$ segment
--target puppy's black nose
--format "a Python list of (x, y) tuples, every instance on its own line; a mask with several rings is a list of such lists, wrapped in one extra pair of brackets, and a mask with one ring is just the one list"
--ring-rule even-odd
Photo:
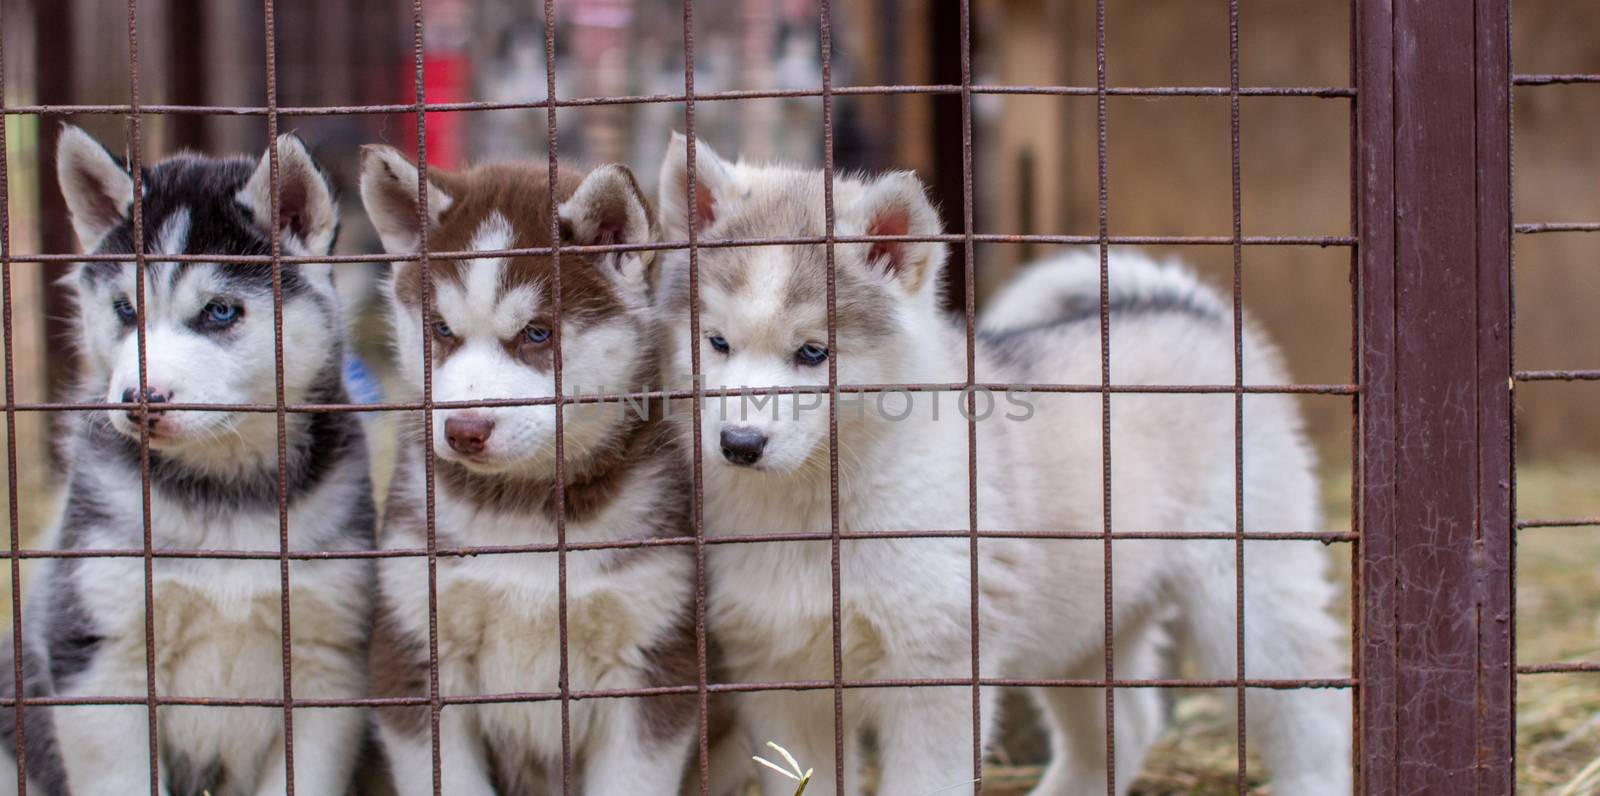
[[(145, 390), (148, 402), (153, 404), (169, 402), (170, 398), (169, 394), (161, 389), (152, 387)], [(129, 388), (124, 390), (121, 397), (122, 402), (127, 403), (134, 403), (138, 401), (138, 391), (134, 388)]]
[(754, 465), (761, 457), (768, 438), (758, 430), (743, 428), (725, 428), (721, 433), (720, 440), (722, 453), (727, 460), (734, 464), (746, 466)]

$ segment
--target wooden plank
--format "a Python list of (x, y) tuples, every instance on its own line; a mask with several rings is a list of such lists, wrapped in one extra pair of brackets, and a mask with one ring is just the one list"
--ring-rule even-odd
[(1507, 0), (1428, 2), (1424, 0), (1368, 0), (1359, 13), (1361, 167), (1363, 451), (1362, 581), (1362, 782), (1366, 793), (1511, 793), (1510, 536), (1509, 170)]

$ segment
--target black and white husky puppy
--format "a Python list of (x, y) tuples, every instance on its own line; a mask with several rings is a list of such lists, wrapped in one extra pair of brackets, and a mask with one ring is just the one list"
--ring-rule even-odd
[[(685, 536), (691, 532), (683, 456), (658, 402), (569, 404), (563, 408), (565, 499), (556, 504), (556, 408), (551, 405), (444, 408), (410, 418), (403, 437), (381, 534), (382, 547), (420, 549), (428, 543), (426, 437), (432, 436), (434, 526), (439, 547), (554, 544), (562, 515), (568, 543), (587, 543)], [(389, 252), (411, 255), (425, 233), (430, 251), (487, 251), (549, 247), (554, 215), (566, 245), (639, 244), (654, 239), (648, 206), (628, 168), (612, 164), (584, 174), (534, 163), (487, 164), (462, 172), (428, 171), (427, 210), (418, 213), (419, 170), (390, 146), (364, 151), (361, 184), (364, 203)], [(431, 347), (431, 397), (440, 403), (555, 396), (556, 267), (547, 255), (463, 259), (439, 257), (396, 265), (389, 293), (399, 369), (416, 398), (424, 392), (424, 345)], [(696, 682), (697, 643), (692, 617), (694, 565), (692, 550), (680, 544), (572, 551), (567, 554), (567, 685), (577, 690), (686, 686)], [(440, 557), (437, 566), (437, 679), (444, 698), (556, 691), (561, 686), (557, 554), (535, 553)], [(567, 254), (560, 258), (562, 393), (634, 392), (660, 385), (649, 253)], [(575, 792), (597, 796), (675, 793), (690, 757), (698, 717), (692, 693), (650, 697), (586, 699), (570, 703), (569, 723)], [(446, 705), (437, 727), (443, 792), (457, 796), (559, 793), (562, 773), (563, 716), (556, 700)], [(428, 696), (430, 617), (427, 561), (414, 558), (383, 558), (372, 657), (375, 696)], [(379, 708), (379, 732), (401, 794), (433, 793), (430, 717), (426, 707)]]
[[(329, 181), (299, 140), (289, 135), (276, 141), (281, 200), (274, 214), (267, 160), (182, 154), (160, 161), (142, 173), (143, 307), (137, 297), (132, 208), (135, 184), (125, 165), (78, 128), (66, 127), (58, 148), (57, 174), (83, 251), (127, 258), (78, 264), (66, 280), (76, 295), (83, 400), (126, 405), (68, 417), (67, 488), (54, 544), (72, 552), (142, 547), (141, 437), (148, 438), (150, 531), (154, 548), (273, 551), (280, 549), (278, 421), (273, 413), (161, 409), (163, 404), (272, 404), (276, 398), (273, 266), (167, 260), (169, 254), (264, 255), (277, 235), (283, 255), (314, 256), (329, 253), (337, 228), (337, 205)], [(139, 557), (51, 559), (29, 589), (24, 625), (29, 691), (69, 698), (144, 700), (151, 689), (161, 697), (279, 699), (284, 691), (280, 564), (274, 559), (205, 560), (156, 557), (153, 567), (153, 684), (147, 682), (144, 560)], [(278, 707), (161, 706), (156, 720), (161, 794), (273, 794), (285, 792), (287, 780), (283, 711)], [(371, 550), (375, 519), (363, 429), (353, 414), (287, 415), (288, 546), (295, 551)], [(295, 561), (290, 578), (293, 696), (298, 699), (350, 699), (365, 696), (372, 567), (362, 559)], [(149, 715), (143, 704), (36, 707), (26, 715), (28, 772), (40, 793), (125, 794), (150, 791)], [(282, 265), (283, 393), (288, 403), (346, 403), (341, 373), (344, 326), (330, 265)], [(294, 782), (301, 793), (336, 794), (347, 789), (367, 718), (359, 709), (307, 708), (293, 711)], [(142, 313), (145, 331), (143, 381), (148, 412), (140, 412), (141, 369), (137, 327)]]

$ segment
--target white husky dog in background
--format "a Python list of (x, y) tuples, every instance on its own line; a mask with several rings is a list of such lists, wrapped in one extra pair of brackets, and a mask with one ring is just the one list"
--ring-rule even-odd
[[(699, 252), (700, 339), (690, 339), (687, 253), (667, 254), (656, 300), (671, 328), (665, 356), (681, 387), (689, 383), (695, 346), (706, 389), (825, 386), (832, 358), (840, 384), (958, 383), (966, 380), (964, 325), (939, 309), (943, 244), (896, 242), (836, 245), (837, 345), (828, 349), (825, 248), (819, 245), (706, 248)], [(846, 539), (840, 550), (843, 677), (848, 680), (971, 678), (972, 568), (967, 538)], [(894, 392), (838, 398), (838, 512), (842, 531), (964, 531), (970, 527), (967, 398), (953, 394)], [(979, 544), (977, 603), (983, 678), (1096, 678), (1104, 675), (1104, 542), (986, 537)], [(707, 397), (702, 404), (706, 529), (712, 535), (830, 531), (829, 404), (825, 395)], [(1102, 405), (1099, 393), (977, 395), (977, 525), (985, 531), (1103, 531)], [(1113, 531), (1235, 531), (1234, 395), (1115, 394), (1111, 399), (1111, 522)], [(734, 683), (833, 680), (833, 628), (829, 541), (716, 544), (709, 549), (709, 620)], [(1112, 545), (1116, 676), (1158, 677), (1164, 618), (1175, 616), (1177, 642), (1208, 679), (1235, 677), (1235, 542), (1122, 539)], [(1119, 253), (1111, 263), (1111, 379), (1118, 385), (1234, 383), (1232, 307), (1181, 269)], [(1101, 349), (1096, 261), (1069, 258), (1030, 270), (1002, 299), (976, 344), (976, 380), (989, 383), (1099, 384)], [(846, 689), (846, 791), (859, 791), (860, 732), (876, 734), (880, 795), (971, 792), (972, 692), (969, 686)], [(1248, 678), (1326, 678), (1344, 669), (1340, 627), (1325, 610), (1333, 593), (1320, 544), (1262, 539), (1245, 544), (1245, 657)], [(662, 171), (660, 202), (663, 238), (682, 241), (693, 224), (700, 240), (824, 235), (824, 192), (821, 172), (725, 161), (703, 144), (696, 149), (697, 202), (686, 206), (686, 142), (677, 137)], [(1247, 696), (1249, 743), (1271, 770), (1276, 792), (1299, 795), (1350, 793), (1350, 701), (1344, 691), (1252, 689)], [(1316, 530), (1319, 519), (1313, 457), (1292, 397), (1252, 394), (1244, 399), (1244, 526), (1254, 532)], [(810, 792), (833, 793), (834, 695), (825, 690), (755, 692), (741, 697), (739, 717), (749, 743), (775, 741), (818, 770)], [(1052, 762), (1036, 794), (1105, 792), (1104, 691), (1094, 688), (1054, 688), (1036, 692), (1054, 735)], [(835, 179), (838, 236), (938, 234), (939, 218), (913, 174)], [(1117, 786), (1125, 790), (1161, 723), (1157, 690), (1125, 688), (1116, 694)], [(1251, 385), (1288, 381), (1277, 352), (1257, 330), (1245, 325), (1243, 375)], [(997, 689), (984, 688), (981, 707), (983, 742), (994, 724)]]

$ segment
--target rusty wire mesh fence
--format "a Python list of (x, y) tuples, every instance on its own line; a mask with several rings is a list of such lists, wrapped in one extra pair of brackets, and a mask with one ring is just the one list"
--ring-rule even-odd
[[(61, 550), (26, 546), (19, 529), (18, 415), (122, 410), (114, 403), (18, 400), (13, 367), (13, 265), (128, 261), (124, 255), (15, 254), (9, 206), (0, 207), (5, 323), (12, 638), (23, 647), (23, 560), (101, 556), (141, 560), (144, 576), (146, 694), (141, 698), (16, 698), (18, 790), (26, 790), (25, 706), (128, 705), (147, 710), (151, 794), (159, 792), (160, 707), (264, 707), (282, 710), (284, 756), (292, 794), (297, 709), (427, 708), (435, 792), (441, 792), (440, 717), (446, 706), (544, 701), (561, 708), (561, 790), (574, 791), (570, 705), (585, 700), (693, 696), (697, 709), (698, 792), (710, 793), (709, 704), (717, 695), (771, 690), (832, 693), (835, 787), (845, 789), (846, 692), (855, 689), (970, 688), (974, 737), (981, 736), (980, 691), (1008, 686), (1103, 690), (1107, 770), (1115, 770), (1114, 710), (1119, 688), (1226, 689), (1233, 694), (1237, 792), (1250, 789), (1245, 694), (1252, 689), (1341, 689), (1355, 692), (1360, 792), (1512, 792), (1515, 675), (1600, 671), (1600, 663), (1515, 660), (1512, 536), (1531, 529), (1598, 525), (1595, 518), (1513, 518), (1512, 401), (1517, 384), (1600, 379), (1597, 370), (1511, 370), (1510, 94), (1553, 84), (1600, 84), (1600, 75), (1510, 75), (1509, 0), (1435, 6), (1420, 0), (1359, 0), (1352, 4), (1350, 85), (1280, 87), (1241, 85), (1240, 0), (1227, 1), (1227, 85), (1118, 86), (1107, 82), (1106, 0), (1094, 2), (1094, 85), (986, 85), (974, 79), (971, 0), (959, 2), (958, 83), (836, 86), (833, 64), (837, 4), (819, 1), (820, 86), (805, 89), (696, 91), (696, 3), (682, 2), (682, 91), (662, 94), (559, 98), (556, 55), (559, 3), (543, 3), (546, 101), (428, 101), (423, 1), (410, 4), (414, 100), (377, 105), (280, 105), (274, 1), (264, 0), (266, 104), (215, 106), (141, 103), (139, 0), (127, 0), (128, 103), (87, 105), (16, 105), (0, 97), (0, 129), (22, 116), (106, 115), (127, 118), (141, 367), (138, 411), (150, 410), (144, 371), (146, 249), (140, 183), (143, 123), (152, 116), (232, 115), (264, 120), (269, 142), (294, 118), (401, 113), (414, 122), (414, 161), (429, 163), (429, 127), (441, 113), (542, 110), (549, 170), (558, 169), (558, 112), (563, 108), (680, 104), (689, 161), (687, 206), (696, 205), (696, 114), (705, 104), (810, 97), (820, 101), (826, 228), (821, 236), (705, 241), (690, 226), (686, 240), (607, 246), (564, 245), (552, 217), (551, 247), (487, 251), (432, 251), (425, 221), (416, 254), (292, 256), (274, 246), (266, 256), (160, 255), (161, 261), (266, 264), (274, 269), (277, 400), (264, 404), (167, 404), (165, 410), (270, 414), (277, 421), (279, 549), (162, 549), (152, 539), (149, 428), (142, 435), (144, 545), (125, 549)], [(978, 520), (977, 421), (968, 417), (968, 525), (889, 532), (850, 530), (840, 521), (838, 407), (829, 404), (832, 529), (822, 534), (769, 528), (710, 538), (704, 533), (702, 468), (698, 454), (691, 469), (692, 532), (677, 537), (577, 543), (566, 538), (563, 412), (556, 412), (555, 541), (492, 547), (442, 545), (434, 528), (432, 435), (425, 435), (427, 546), (334, 553), (290, 546), (287, 461), (289, 417), (307, 413), (439, 412), (464, 408), (693, 399), (693, 447), (700, 451), (701, 398), (794, 393), (792, 388), (658, 390), (583, 396), (563, 392), (560, 323), (555, 323), (554, 395), (490, 401), (435, 401), (427, 379), (420, 401), (330, 404), (289, 403), (284, 387), (282, 266), (535, 257), (553, 260), (555, 315), (560, 318), (561, 258), (608, 252), (687, 250), (692, 295), (698, 295), (700, 252), (709, 248), (821, 245), (827, 253), (828, 348), (837, 344), (835, 244), (934, 242), (959, 250), (955, 290), (966, 330), (966, 378), (951, 383), (847, 384), (828, 360), (827, 390), (836, 395), (965, 390), (971, 416), (975, 389), (1101, 396), (1102, 529), (983, 529)], [(344, 558), (426, 560), (430, 621), (428, 688), (423, 697), (297, 698), (292, 670), (291, 563)], [(845, 541), (887, 539), (968, 539), (971, 562), (971, 672), (937, 679), (852, 679), (844, 671), (840, 556)], [(567, 556), (580, 551), (688, 547), (694, 560), (695, 681), (619, 691), (568, 687)], [(1100, 541), (1104, 560), (1104, 667), (1099, 678), (1024, 680), (980, 676), (979, 541), (991, 538)], [(936, 236), (836, 235), (833, 188), (837, 97), (943, 95), (960, 101), (959, 160), (941, 165), (959, 174), (959, 228)], [(281, 575), (282, 695), (182, 696), (157, 692), (154, 569), (162, 559), (276, 560)], [(1085, 384), (993, 384), (976, 377), (976, 248), (980, 245), (1091, 246), (1099, 253), (1100, 380)], [(827, 542), (831, 556), (831, 679), (751, 683), (719, 682), (708, 658), (706, 560), (708, 546), (775, 542)], [(1198, 540), (1234, 543), (1235, 671), (1233, 677), (1130, 679), (1115, 676), (1112, 549), (1117, 540)], [(1234, 380), (1208, 385), (1119, 385), (1111, 355), (1109, 271), (1113, 246), (1219, 247), (1230, 254)], [(986, 96), (1080, 97), (1095, 102), (1096, 226), (1093, 234), (1000, 234), (976, 231), (973, 103)], [(1233, 396), (1235, 516), (1232, 529), (1112, 529), (1111, 399), (1126, 394), (1200, 394)], [(555, 554), (558, 570), (560, 687), (549, 691), (447, 695), (440, 688), (437, 577), (441, 560), (525, 553)], [(1227, 235), (1113, 235), (1108, 99), (1212, 96), (1228, 103), (1231, 230)], [(1246, 235), (1241, 183), (1241, 99), (1271, 96), (1348, 107), (1352, 153), (1349, 235)], [(1244, 374), (1245, 251), (1287, 245), (1350, 251), (1351, 377), (1343, 383), (1247, 384)], [(1335, 678), (1253, 678), (1245, 654), (1245, 542), (1314, 541), (1349, 545), (1353, 675)], [(1246, 395), (1329, 395), (1350, 405), (1354, 522), (1350, 529), (1246, 528), (1244, 514)], [(1596, 232), (1600, 223), (1521, 222), (1516, 235)], [(970, 767), (981, 789), (989, 761), (975, 742)], [(274, 207), (280, 202), (278, 149), (269, 147)], [(26, 692), (20, 656), (13, 672), (15, 694)], [(418, 213), (426, 213), (428, 180), (417, 184)], [(691, 302), (691, 337), (701, 335), (698, 302)], [(431, 372), (433, 347), (424, 340), (424, 374)], [(431, 290), (422, 290), (423, 318), (430, 317)], [(11, 171), (0, 150), (0, 182)]]

